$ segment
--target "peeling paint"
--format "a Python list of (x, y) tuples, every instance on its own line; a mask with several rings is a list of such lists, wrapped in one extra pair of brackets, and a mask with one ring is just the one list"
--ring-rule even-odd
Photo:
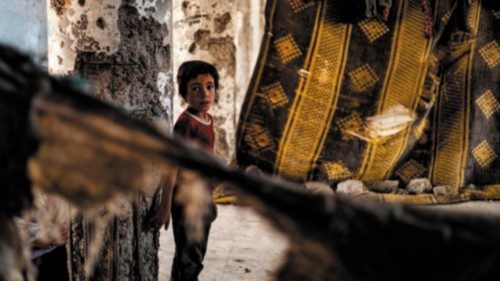
[(99, 17), (96, 22), (97, 27), (98, 27), (103, 30), (105, 29), (106, 25), (106, 24), (105, 20), (101, 17)]
[[(163, 0), (106, 0), (87, 0), (72, 4), (67, 12), (59, 16), (53, 8), (50, 12), (51, 24), (51, 58), (61, 57), (61, 66), (57, 60), (49, 60), (51, 68), (62, 74), (78, 74), (90, 82), (92, 95), (128, 110), (130, 114), (159, 127), (164, 131), (170, 130), (172, 121), (172, 102), (171, 41), (167, 2)], [(96, 275), (91, 279), (108, 280), (112, 270), (113, 280), (120, 280), (139, 275), (143, 280), (154, 280), (158, 270), (157, 249), (158, 233), (148, 232), (136, 232), (152, 202), (151, 197), (158, 184), (160, 173), (152, 165), (145, 178), (143, 194), (134, 199), (139, 201), (138, 205), (124, 204), (121, 208), (123, 215), (114, 219), (102, 234), (105, 242), (97, 260)], [(81, 260), (85, 260), (83, 248), (71, 252), (73, 258), (70, 262), (73, 280), (83, 280), (85, 275)], [(85, 223), (72, 223), (72, 249), (76, 249), (81, 245), (89, 242), (79, 227), (84, 227)], [(140, 250), (135, 246), (136, 241), (140, 241)], [(107, 262), (110, 256), (114, 257), (112, 263)], [(137, 260), (142, 261), (138, 267)]]
[(136, 0), (134, 5), (138, 10), (141, 17), (151, 17), (155, 18), (160, 24), (167, 23), (171, 20), (171, 7), (170, 3), (174, 0), (167, 1), (169, 0), (154, 0), (150, 1)]
[(118, 27), (122, 37), (118, 51), (112, 54), (100, 53), (97, 47), (92, 53), (80, 52), (77, 56), (75, 71), (90, 81), (94, 88), (94, 93), (101, 98), (126, 108), (134, 115), (144, 120), (151, 121), (155, 119), (168, 118), (168, 114), (160, 97), (164, 97), (168, 89), (166, 83), (169, 82), (166, 76), (170, 68), (170, 52), (169, 45), (163, 47), (164, 37), (168, 37), (168, 28), (166, 24), (161, 24), (151, 17), (142, 17), (134, 6), (124, 5), (119, 8)]
[(169, 80), (168, 72), (160, 72), (158, 73), (157, 82), (157, 87), (159, 91), (160, 91), (162, 95), (165, 94), (166, 90), (166, 88), (170, 79)]
[(221, 33), (225, 30), (227, 25), (231, 20), (231, 16), (229, 12), (227, 12), (222, 15), (214, 19), (214, 27), (215, 33)]
[(211, 33), (210, 30), (202, 29), (198, 29), (194, 34), (194, 43), (201, 45), (205, 47), (204, 49), (206, 50), (208, 45), (208, 42), (210, 38)]
[(172, 107), (172, 98), (173, 92), (172, 88), (174, 84), (172, 80), (173, 74), (172, 70), (167, 72), (160, 72), (158, 73), (157, 84), (158, 89), (161, 93), (159, 99), (165, 111), (165, 112), (169, 113), (170, 120), (172, 117), (173, 110)]
[[(92, 0), (87, 0), (72, 4), (70, 0), (66, 2), (66, 6), (67, 12), (62, 14), (57, 10), (51, 6), (48, 12), (49, 23), (49, 69), (51, 73), (58, 74), (65, 74), (73, 70), (77, 52), (82, 51), (97, 51), (109, 54), (117, 51), (121, 38), (117, 25), (118, 11), (116, 7), (120, 6), (121, 0), (110, 0), (106, 1)], [(55, 62), (57, 56), (63, 57), (64, 61), (62, 65), (50, 63), (51, 61)]]
[(52, 9), (60, 16), (64, 14), (68, 9), (68, 8), (71, 4), (71, 0), (51, 0), (50, 4)]
[(219, 38), (210, 38), (207, 46), (201, 46), (201, 49), (207, 48), (209, 52), (215, 59), (215, 64), (219, 66), (219, 68), (226, 68), (227, 75), (234, 77), (235, 71), (235, 53), (236, 49), (233, 38), (229, 36)]
[(165, 119), (168, 121), (169, 127), (170, 128), (172, 128), (173, 108), (173, 99), (172, 94), (173, 96), (173, 90), (172, 88), (174, 84), (172, 80), (173, 75), (173, 71), (169, 71), (166, 75), (167, 80), (165, 82), (166, 86), (165, 90), (160, 97), (160, 100), (162, 105), (164, 109), (168, 114), (168, 118)]

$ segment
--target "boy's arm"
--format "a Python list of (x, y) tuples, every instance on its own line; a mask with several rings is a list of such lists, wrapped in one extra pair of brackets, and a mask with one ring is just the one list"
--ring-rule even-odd
[(176, 167), (169, 171), (169, 173), (162, 178), (160, 185), (161, 191), (161, 196), (159, 206), (154, 210), (154, 214), (150, 218), (147, 225), (157, 231), (164, 225), (166, 230), (169, 225), (171, 207), (172, 197), (173, 191), (176, 183), (178, 168)]

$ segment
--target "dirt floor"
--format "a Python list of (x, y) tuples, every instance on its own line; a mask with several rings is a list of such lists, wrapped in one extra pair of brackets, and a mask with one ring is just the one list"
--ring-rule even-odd
[[(272, 276), (282, 259), (287, 243), (284, 237), (269, 226), (266, 221), (248, 209), (235, 206), (219, 205), (219, 216), (212, 226), (205, 264), (205, 268), (200, 276), (200, 281), (235, 281), (272, 280)], [(468, 214), (479, 214), (483, 216), (500, 216), (500, 201), (495, 202), (473, 202), (436, 206), (425, 206), (421, 208), (434, 208), (438, 210), (457, 212), (464, 212)], [(160, 272), (159, 281), (169, 280), (170, 270), (174, 249), (172, 232), (170, 228), (168, 231), (162, 231), (160, 241)]]
[[(248, 209), (229, 205), (218, 205), (218, 217), (212, 226), (205, 262), (205, 267), (200, 276), (200, 281), (232, 281), (237, 280), (258, 281), (271, 280), (274, 272), (282, 259), (287, 243), (283, 236), (270, 227), (266, 221)], [(161, 231), (160, 244), (160, 264), (159, 281), (169, 280), (171, 264), (174, 251), (173, 237), (171, 227), (169, 231)]]

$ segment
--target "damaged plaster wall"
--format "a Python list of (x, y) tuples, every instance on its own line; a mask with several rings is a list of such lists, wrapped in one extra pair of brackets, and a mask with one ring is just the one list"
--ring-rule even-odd
[(171, 84), (172, 80), (171, 63), (170, 36), (171, 8), (169, 0), (127, 0), (109, 0), (105, 1), (91, 0), (49, 0), (49, 71), (53, 74), (78, 74), (90, 81), (94, 95), (106, 101), (119, 105), (141, 119), (156, 123), (161, 122), (166, 131), (171, 127), (172, 113)]
[[(157, 126), (166, 132), (171, 130), (172, 120), (171, 12), (171, 0), (48, 0), (49, 42), (49, 73), (63, 75), (68, 74), (81, 76), (88, 81), (91, 88), (91, 94), (100, 99), (123, 108), (133, 116)], [(158, 270), (158, 233), (152, 230), (142, 230), (142, 222), (152, 203), (152, 196), (159, 184), (160, 176), (158, 166), (153, 163), (146, 170), (142, 192), (133, 197), (134, 203), (122, 202), (117, 206), (105, 206), (109, 210), (113, 209), (117, 215), (102, 229), (91, 227), (82, 216), (75, 217), (71, 225), (71, 242), (67, 244), (72, 258), (68, 263), (72, 280), (83, 280), (88, 278), (82, 260), (96, 262), (95, 280), (155, 280)], [(97, 256), (90, 257), (84, 255), (96, 246), (88, 246), (90, 242), (90, 228), (104, 243)]]
[(14, 5), (13, 0), (2, 0), (0, 3), (0, 22), (2, 30), (0, 33), (0, 43), (13, 46), (24, 52), (28, 53), (35, 61), (43, 66), (47, 66), (47, 27), (46, 6), (44, 1), (36, 0), (16, 0)]
[(262, 38), (264, 33), (265, 21), (264, 13), (266, 4), (266, 0), (236, 0), (235, 16), (236, 20), (235, 37), (237, 49), (236, 56), (236, 82), (235, 109), (234, 113), (236, 118), (237, 123), (239, 116), (244, 99), (247, 92), (247, 88), (253, 72), (260, 49)]
[[(263, 17), (264, 1), (239, 0), (233, 1), (219, 0), (196, 1), (192, 0), (173, 0), (173, 54), (173, 67), (176, 76), (178, 68), (183, 61), (196, 59), (204, 60), (214, 64), (220, 73), (220, 88), (216, 97), (216, 103), (211, 112), (214, 118), (214, 125), (217, 137), (216, 146), (216, 153), (229, 163), (234, 158), (236, 125), (238, 120), (240, 107), (242, 103), (260, 45), (264, 22)], [(185, 103), (177, 93), (174, 97), (174, 121), (185, 107)]]

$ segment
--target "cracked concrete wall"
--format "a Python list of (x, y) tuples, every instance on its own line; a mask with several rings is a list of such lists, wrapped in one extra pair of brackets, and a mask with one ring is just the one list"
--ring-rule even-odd
[(117, 104), (141, 119), (156, 123), (161, 122), (167, 131), (171, 128), (172, 118), (172, 89), (170, 16), (171, 7), (170, 0), (103, 0), (49, 0), (49, 71), (53, 74), (79, 74), (89, 81), (94, 95), (106, 101)]
[(237, 47), (236, 58), (237, 65), (236, 70), (236, 83), (237, 91), (235, 97), (235, 111), (236, 119), (238, 119), (241, 109), (253, 71), (260, 50), (265, 24), (264, 12), (266, 4), (266, 0), (239, 0), (237, 3), (237, 8), (235, 12), (236, 24), (236, 43)]
[[(53, 74), (69, 74), (80, 75), (88, 81), (92, 89), (90, 94), (125, 109), (133, 116), (161, 127), (166, 131), (170, 131), (172, 126), (172, 74), (171, 51), (171, 0), (48, 0), (49, 44), (49, 71)], [(116, 216), (107, 225), (105, 231), (95, 230), (104, 241), (98, 257), (85, 257), (86, 247), (90, 242), (83, 229), (87, 228), (86, 218), (77, 217), (71, 225), (71, 240), (69, 244), (72, 258), (68, 263), (72, 280), (88, 280), (82, 261), (96, 259), (95, 280), (155, 280), (158, 272), (158, 232), (141, 229), (143, 220), (152, 203), (151, 197), (158, 186), (160, 175), (157, 165), (151, 164), (144, 176), (144, 185), (141, 193), (133, 196), (134, 204), (128, 201), (115, 208)]]
[(0, 3), (0, 24), (1, 28), (0, 37), (0, 43), (13, 46), (33, 57), (36, 62), (43, 66), (47, 66), (47, 27), (46, 6), (44, 1), (36, 0), (15, 0), (2, 0)]
[[(200, 59), (214, 64), (218, 69), (220, 76), (220, 88), (216, 97), (216, 103), (210, 112), (213, 115), (217, 138), (216, 143), (216, 153), (229, 163), (235, 156), (235, 133), (240, 109), (258, 52), (263, 31), (263, 12), (265, 0), (231, 0), (209, 0), (205, 1), (183, 0), (173, 0), (173, 54), (173, 67), (175, 75), (180, 64), (187, 60)], [(185, 103), (177, 93), (174, 97), (174, 121), (185, 107)]]

